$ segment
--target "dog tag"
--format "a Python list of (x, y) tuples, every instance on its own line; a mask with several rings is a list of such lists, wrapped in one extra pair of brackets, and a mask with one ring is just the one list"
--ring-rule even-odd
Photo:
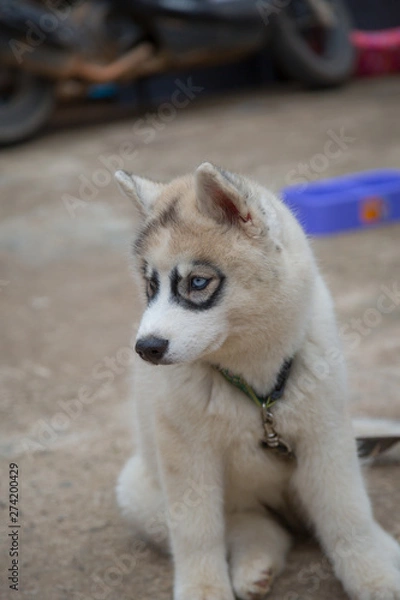
[(264, 430), (264, 437), (262, 441), (263, 445), (281, 456), (290, 458), (294, 458), (294, 455), (290, 446), (280, 438), (275, 429), (273, 414), (268, 409), (267, 404), (262, 404), (262, 418)]

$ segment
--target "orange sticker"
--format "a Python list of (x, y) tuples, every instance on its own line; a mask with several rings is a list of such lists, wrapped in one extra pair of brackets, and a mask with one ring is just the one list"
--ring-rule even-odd
[(375, 196), (377, 197), (369, 197), (362, 200), (360, 206), (360, 218), (363, 223), (372, 223), (377, 222), (382, 220), (386, 217), (388, 212), (387, 207), (385, 200), (381, 197)]

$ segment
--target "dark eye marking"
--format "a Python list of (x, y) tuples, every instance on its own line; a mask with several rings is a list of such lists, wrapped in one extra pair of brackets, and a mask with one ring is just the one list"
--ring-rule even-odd
[(158, 290), (158, 286), (156, 281), (153, 279), (149, 279), (151, 280), (147, 280), (146, 292), (149, 300), (153, 298), (156, 294)]
[(171, 300), (184, 308), (194, 311), (198, 311), (210, 309), (218, 303), (224, 289), (225, 277), (220, 270), (216, 267), (207, 263), (197, 262), (194, 264), (200, 267), (207, 268), (207, 272), (212, 271), (213, 277), (208, 277), (194, 274), (183, 277), (179, 274), (178, 269), (174, 268), (170, 275), (171, 287)]
[(182, 278), (179, 274), (179, 273), (176, 267), (175, 267), (171, 273), (170, 275), (171, 289), (172, 295), (174, 298), (178, 296), (179, 295), (178, 290), (178, 286)]
[(159, 283), (159, 278), (157, 272), (153, 271), (150, 277), (144, 273), (145, 280), (146, 286), (146, 294), (148, 302), (149, 303), (154, 300), (157, 295), (159, 291), (160, 284)]

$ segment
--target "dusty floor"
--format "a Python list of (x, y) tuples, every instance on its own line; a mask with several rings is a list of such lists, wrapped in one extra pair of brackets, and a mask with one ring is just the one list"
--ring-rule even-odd
[[(144, 118), (147, 122), (138, 124), (136, 116), (106, 125), (79, 126), (72, 130), (52, 130), (38, 140), (3, 153), (0, 160), (0, 299), (2, 323), (1, 346), (1, 526), (4, 534), (8, 525), (8, 463), (19, 464), (20, 506), (20, 592), (9, 590), (6, 579), (10, 561), (7, 536), (1, 550), (0, 599), (33, 598), (40, 600), (166, 600), (171, 598), (171, 561), (140, 545), (117, 512), (113, 489), (118, 472), (132, 450), (126, 380), (132, 322), (139, 317), (135, 291), (128, 269), (129, 240), (134, 223), (130, 203), (117, 193), (107, 169), (123, 167), (163, 180), (192, 169), (205, 158), (251, 175), (276, 189), (305, 169), (312, 178), (377, 167), (399, 167), (400, 159), (399, 79), (354, 84), (345, 89), (322, 94), (278, 90), (236, 95), (220, 100), (203, 100), (181, 109), (166, 123), (167, 109)], [(353, 410), (358, 413), (400, 418), (400, 309), (377, 316), (377, 301), (384, 290), (400, 284), (400, 225), (315, 241), (315, 250), (335, 297), (340, 324), (346, 326)], [(275, 586), (270, 600), (343, 600), (341, 587), (334, 579), (327, 563), (314, 543), (299, 543), (292, 552), (287, 570)], [(368, 478), (377, 518), (400, 538), (400, 451), (394, 451), (384, 463), (371, 469)], [(335, 137), (340, 139), (333, 148), (326, 143)], [(84, 393), (85, 403), (75, 400)]]

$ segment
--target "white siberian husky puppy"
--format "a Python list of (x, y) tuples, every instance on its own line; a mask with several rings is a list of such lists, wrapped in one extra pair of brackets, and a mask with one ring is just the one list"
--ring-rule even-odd
[(291, 538), (287, 525), (302, 521), (312, 526), (336, 573), (350, 597), (359, 600), (400, 600), (400, 547), (374, 520), (361, 474), (352, 425), (348, 414), (346, 377), (331, 298), (318, 269), (304, 232), (290, 212), (276, 197), (258, 184), (203, 162), (193, 174), (164, 185), (118, 171), (115, 176), (124, 192), (133, 198), (142, 215), (141, 228), (134, 245), (135, 260), (148, 298), (137, 335), (136, 348), (138, 355), (134, 378), (137, 450), (122, 471), (117, 488), (118, 503), (142, 536), (172, 551), (175, 568), (174, 600), (259, 600), (267, 594), (275, 578), (283, 569)]

